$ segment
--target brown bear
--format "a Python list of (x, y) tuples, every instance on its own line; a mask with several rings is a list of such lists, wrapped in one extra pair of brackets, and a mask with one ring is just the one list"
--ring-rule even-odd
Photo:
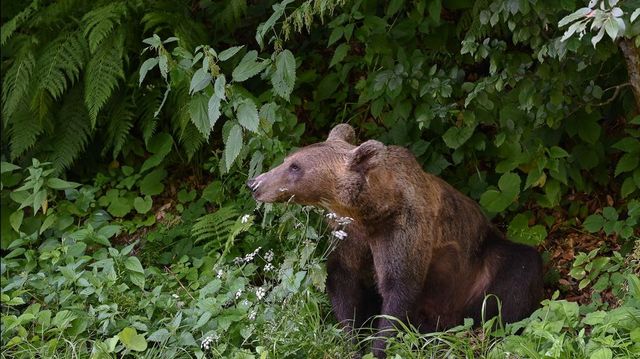
[[(347, 235), (330, 255), (327, 266), (328, 275), (327, 286), (335, 316), (350, 331), (363, 325), (368, 318), (380, 314), (407, 321), (424, 332), (446, 329), (462, 323), (464, 318), (471, 317), (477, 325), (481, 320), (485, 295), (493, 294), (500, 299), (502, 320), (512, 322), (525, 318), (537, 308), (543, 295), (542, 269), (541, 258), (535, 249), (507, 241), (502, 233), (492, 225), (475, 202), (439, 178), (423, 171), (413, 155), (406, 148), (384, 145), (376, 140), (369, 140), (356, 147), (354, 129), (345, 123), (333, 128), (326, 141), (305, 147), (288, 156), (281, 165), (246, 182), (256, 200), (264, 202), (281, 202), (289, 200), (301, 204), (319, 206), (354, 221), (345, 228)], [(386, 341), (381, 338), (392, 334), (393, 321), (380, 316), (376, 326), (382, 336), (373, 343), (374, 355), (383, 358)], [(488, 300), (484, 310), (485, 319), (498, 315), (497, 301)]]

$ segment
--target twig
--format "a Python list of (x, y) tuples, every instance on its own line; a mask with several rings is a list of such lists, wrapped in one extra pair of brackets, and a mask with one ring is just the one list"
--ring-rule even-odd
[(627, 82), (622, 84), (610, 87), (604, 90), (603, 93), (608, 91), (609, 90), (614, 89), (614, 92), (612, 96), (607, 100), (593, 105), (594, 106), (603, 106), (608, 104), (612, 102), (618, 95), (620, 91), (620, 89), (631, 85), (630, 82)]
[(169, 267), (165, 266), (165, 270), (171, 274), (186, 293), (188, 294), (191, 299), (195, 301), (195, 299), (187, 289), (181, 282), (177, 277), (171, 270)]

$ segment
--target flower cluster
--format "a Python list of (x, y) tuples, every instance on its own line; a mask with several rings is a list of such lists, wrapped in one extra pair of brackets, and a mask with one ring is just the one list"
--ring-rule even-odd
[(240, 289), (236, 292), (235, 297), (237, 299), (239, 299), (241, 296), (243, 291), (241, 290), (243, 289)]
[(212, 342), (218, 341), (219, 339), (219, 337), (217, 333), (213, 333), (213, 334), (208, 336), (203, 339), (201, 344), (201, 348), (205, 350), (209, 350)]
[(266, 290), (262, 287), (260, 287), (256, 289), (256, 295), (258, 300), (262, 300), (266, 293)]
[(257, 311), (256, 310), (252, 310), (248, 315), (248, 319), (252, 321), (256, 319), (257, 313)]
[(273, 271), (275, 268), (272, 263), (267, 263), (264, 267), (264, 271), (267, 272)]
[(258, 255), (258, 254), (261, 249), (261, 247), (257, 247), (252, 253), (247, 254), (244, 258), (239, 257), (235, 257), (233, 261), (235, 265), (238, 265), (252, 262), (256, 255)]
[(343, 226), (351, 224), (354, 221), (353, 218), (349, 217), (340, 217), (336, 219), (336, 220), (338, 224)]
[(243, 223), (243, 224), (248, 222), (250, 218), (250, 215), (248, 214), (246, 214), (241, 217), (241, 223)]
[(264, 258), (266, 262), (270, 262), (272, 261), (274, 256), (274, 252), (271, 250), (270, 250), (265, 254)]
[(337, 231), (332, 231), (332, 235), (337, 238), (341, 240), (347, 237), (348, 235), (345, 231), (341, 230), (335, 230)]
[(220, 268), (217, 272), (216, 277), (218, 279), (222, 278), (223, 274), (224, 276), (224, 271), (221, 269)]

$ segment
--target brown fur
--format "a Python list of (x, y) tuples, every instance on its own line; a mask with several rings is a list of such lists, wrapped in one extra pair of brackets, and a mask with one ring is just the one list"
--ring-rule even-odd
[[(473, 317), (478, 322), (485, 293), (496, 294), (503, 302), (503, 318), (507, 321), (519, 320), (534, 310), (542, 296), (541, 265), (539, 256), (533, 249), (507, 242), (499, 231), (492, 226), (476, 203), (439, 178), (423, 171), (411, 153), (404, 148), (384, 145), (371, 139), (357, 147), (353, 144), (355, 137), (351, 126), (343, 124), (335, 127), (326, 141), (303, 148), (286, 158), (284, 163), (268, 172), (248, 181), (256, 199), (263, 202), (293, 201), (301, 204), (321, 206), (343, 217), (350, 217), (356, 220), (345, 229), (349, 236), (340, 243), (328, 260), (328, 288), (335, 314), (348, 330), (361, 326), (372, 315), (383, 314), (409, 321), (424, 331), (445, 329), (461, 323), (465, 317)], [(376, 340), (373, 352), (380, 357), (384, 356), (385, 340)], [(385, 335), (392, 324), (388, 319), (379, 319), (377, 328)], [(489, 308), (489, 316), (498, 313), (494, 302)]]

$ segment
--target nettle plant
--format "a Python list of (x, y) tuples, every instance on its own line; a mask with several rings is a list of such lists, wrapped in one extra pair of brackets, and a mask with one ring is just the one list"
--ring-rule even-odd
[[(590, 39), (594, 47), (601, 41), (605, 33), (614, 41), (620, 37), (626, 36), (631, 37), (632, 31), (626, 32), (627, 28), (640, 16), (640, 8), (633, 8), (633, 1), (605, 0), (590, 0), (587, 7), (583, 7), (568, 15), (561, 19), (557, 26), (563, 27), (569, 25), (562, 38), (563, 42), (575, 34), (582, 38), (587, 31), (588, 26), (590, 31), (595, 31), (598, 33)], [(626, 12), (622, 9), (629, 3), (626, 7), (634, 12)], [(636, 42), (636, 47), (640, 42), (640, 38)]]
[[(288, 50), (278, 50), (272, 54), (271, 58), (259, 58), (257, 50), (248, 50), (241, 46), (234, 46), (218, 53), (211, 47), (204, 45), (196, 47), (193, 53), (177, 45), (171, 52), (164, 46), (178, 40), (174, 37), (163, 41), (155, 35), (143, 41), (149, 45), (144, 51), (153, 50), (158, 56), (145, 60), (140, 69), (140, 84), (142, 84), (148, 72), (157, 66), (166, 83), (165, 100), (172, 89), (179, 91), (189, 91), (181, 108), (174, 109), (181, 118), (180, 124), (183, 136), (189, 123), (196, 127), (197, 134), (187, 134), (199, 136), (200, 142), (207, 141), (214, 130), (215, 125), (221, 117), (226, 119), (222, 127), (222, 139), (224, 143), (223, 159), (220, 163), (223, 172), (228, 171), (239, 156), (246, 144), (244, 138), (247, 133), (253, 136), (270, 133), (275, 122), (280, 120), (280, 108), (276, 101), (275, 95), (289, 102), (296, 76), (296, 61), (294, 55)], [(264, 90), (263, 94), (256, 97), (242, 85), (245, 81), (258, 75), (270, 81), (271, 87)], [(252, 166), (262, 161), (263, 154), (257, 151), (252, 154)], [(156, 112), (160, 111), (164, 104), (164, 99)]]

